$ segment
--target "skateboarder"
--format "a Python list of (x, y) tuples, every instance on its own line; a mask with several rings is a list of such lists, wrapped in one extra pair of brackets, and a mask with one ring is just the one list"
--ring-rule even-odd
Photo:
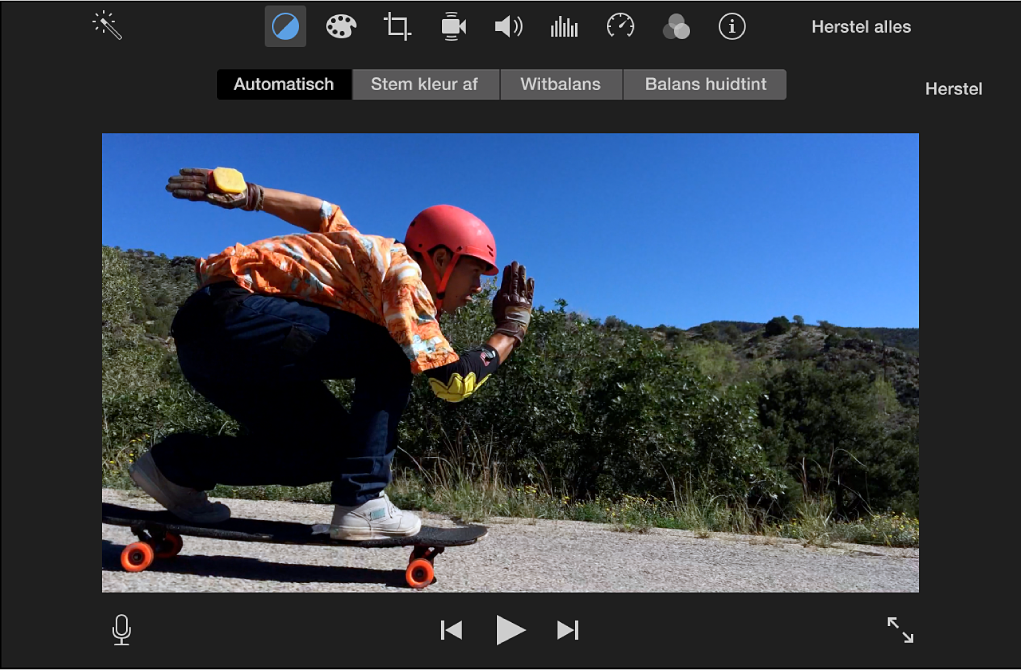
[[(504, 268), (501, 286), (493, 301), (494, 333), (485, 343), (457, 354), (439, 329), (438, 312), (452, 313), (481, 291), (481, 275), (497, 275), (495, 238), (485, 224), (471, 213), (450, 205), (437, 205), (420, 212), (409, 225), (404, 243), (355, 230), (338, 206), (317, 198), (244, 182), (236, 171), (187, 168), (169, 179), (166, 188), (174, 197), (248, 212), (265, 211), (307, 231), (234, 246), (195, 263), (199, 288), (180, 309), (172, 325), (181, 371), (198, 392), (239, 422), (243, 429), (239, 437), (175, 433), (156, 445), (133, 466), (129, 474), (140, 487), (174, 514), (190, 522), (215, 523), (230, 518), (227, 506), (209, 501), (206, 492), (218, 484), (299, 486), (332, 480), (332, 538), (359, 540), (416, 534), (422, 525), (417, 515), (394, 507), (386, 495), (401, 413), (408, 404), (413, 374), (425, 374), (436, 396), (455, 403), (471, 396), (524, 340), (530, 320), (535, 282), (516, 261)], [(321, 380), (355, 379), (355, 392), (348, 412)]]

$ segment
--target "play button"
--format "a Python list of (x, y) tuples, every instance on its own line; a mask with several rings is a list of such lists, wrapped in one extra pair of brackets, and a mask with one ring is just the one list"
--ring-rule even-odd
[(496, 644), (499, 645), (508, 640), (524, 632), (525, 629), (497, 615), (497, 635)]

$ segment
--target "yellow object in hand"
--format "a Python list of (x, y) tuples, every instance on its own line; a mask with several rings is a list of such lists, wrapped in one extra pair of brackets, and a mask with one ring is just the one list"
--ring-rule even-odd
[(237, 194), (244, 193), (247, 187), (242, 173), (236, 169), (223, 167), (217, 167), (211, 173), (211, 180), (216, 189), (224, 193)]

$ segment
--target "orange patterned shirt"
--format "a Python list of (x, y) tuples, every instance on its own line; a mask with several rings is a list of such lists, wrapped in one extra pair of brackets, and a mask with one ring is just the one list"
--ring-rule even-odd
[(391, 238), (362, 234), (351, 225), (339, 207), (323, 200), (319, 232), (279, 236), (244, 245), (237, 244), (218, 254), (196, 261), (196, 272), (200, 286), (228, 279), (255, 293), (296, 298), (349, 312), (386, 328), (408, 357), (414, 375), (460, 360), (441, 331), (436, 316), (436, 308), (418, 265), (408, 254), (404, 245)]

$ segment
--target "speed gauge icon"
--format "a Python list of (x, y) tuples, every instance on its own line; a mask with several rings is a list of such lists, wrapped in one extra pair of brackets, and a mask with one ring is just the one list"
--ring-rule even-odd
[(635, 27), (634, 20), (626, 13), (619, 12), (614, 14), (608, 19), (607, 26), (608, 34), (612, 37), (631, 37)]

